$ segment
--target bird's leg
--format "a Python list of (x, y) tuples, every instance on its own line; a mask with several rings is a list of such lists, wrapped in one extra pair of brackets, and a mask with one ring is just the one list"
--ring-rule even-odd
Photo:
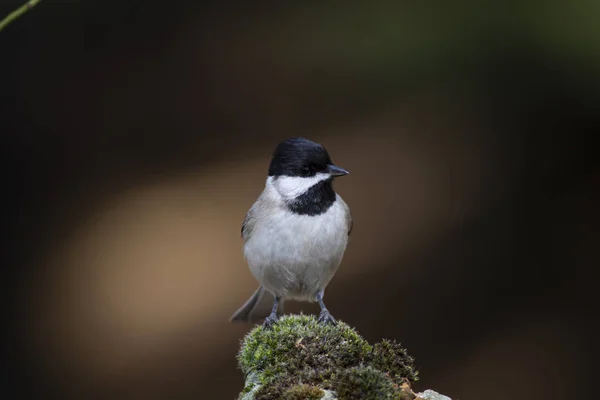
[(336, 320), (335, 319), (327, 309), (323, 301), (324, 292), (323, 288), (317, 292), (317, 293), (315, 297), (321, 309), (320, 315), (319, 316), (318, 321), (322, 323), (332, 324), (336, 324)]
[(278, 296), (274, 296), (274, 304), (271, 313), (265, 320), (263, 324), (263, 327), (270, 329), (275, 322), (277, 322), (278, 318), (277, 312), (280, 299)]

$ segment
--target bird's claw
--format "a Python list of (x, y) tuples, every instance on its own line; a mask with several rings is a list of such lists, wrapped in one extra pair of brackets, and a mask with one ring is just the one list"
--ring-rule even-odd
[(321, 311), (318, 320), (318, 322), (322, 323), (335, 325), (337, 323), (335, 319), (327, 309)]
[(263, 324), (263, 327), (266, 329), (271, 329), (273, 326), (278, 320), (279, 319), (277, 315), (270, 315), (270, 316), (266, 318)]

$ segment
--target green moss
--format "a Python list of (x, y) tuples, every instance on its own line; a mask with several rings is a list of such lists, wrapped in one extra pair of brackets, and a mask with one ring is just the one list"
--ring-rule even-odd
[(308, 385), (304, 384), (300, 384), (291, 387), (286, 391), (284, 392), (283, 397), (284, 400), (319, 400), (324, 395), (323, 390), (315, 386)]
[(390, 377), (383, 372), (371, 367), (366, 367), (360, 368), (355, 367), (341, 371), (336, 378), (333, 387), (337, 393), (339, 400), (382, 400), (386, 399), (393, 400), (401, 400), (401, 394), (397, 386)]
[(246, 385), (242, 391), (239, 396), (240, 398), (249, 393), (255, 388), (255, 385)]
[(371, 365), (376, 368), (389, 374), (394, 380), (399, 385), (406, 381), (413, 383), (418, 380), (418, 372), (414, 367), (414, 360), (400, 344), (395, 341), (384, 340), (374, 345)]
[(281, 373), (296, 374), (305, 369), (331, 369), (336, 370), (343, 369), (358, 365), (369, 357), (373, 349), (355, 330), (343, 322), (339, 322), (335, 325), (318, 323), (314, 317), (310, 316), (284, 316), (268, 330), (260, 326), (251, 331), (244, 340), (238, 358), (242, 371), (246, 374), (255, 371), (260, 371), (262, 378), (261, 382), (266, 383)]
[(283, 399), (287, 400), (304, 399), (320, 399), (323, 395), (322, 389), (332, 390), (338, 393), (338, 399), (402, 399), (405, 393), (400, 388), (417, 380), (417, 374), (414, 369), (412, 357), (397, 342), (384, 340), (373, 347), (352, 328), (339, 320), (336, 325), (318, 323), (315, 317), (303, 315), (284, 316), (269, 329), (259, 326), (253, 329), (244, 339), (238, 356), (239, 364), (246, 377), (246, 387), (242, 395), (255, 400)]
[(255, 400), (318, 400), (322, 398), (324, 394), (323, 390), (316, 386), (305, 384), (297, 384), (290, 386), (279, 384), (275, 384), (271, 385), (267, 385), (258, 390), (255, 396)]

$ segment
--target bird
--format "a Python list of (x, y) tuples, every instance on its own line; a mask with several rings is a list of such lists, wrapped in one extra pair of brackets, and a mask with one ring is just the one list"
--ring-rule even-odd
[(250, 270), (260, 285), (254, 293), (230, 318), (230, 322), (258, 322), (264, 318), (263, 326), (270, 328), (283, 312), (284, 301), (290, 300), (316, 303), (320, 306), (319, 323), (336, 324), (336, 320), (326, 307), (323, 300), (325, 289), (338, 269), (346, 249), (353, 226), (353, 219), (349, 208), (342, 197), (333, 190), (333, 179), (347, 175), (348, 171), (334, 164), (324, 146), (302, 137), (293, 137), (279, 143), (272, 154), (264, 189), (244, 218), (241, 229), (241, 236), (244, 241), (243, 253)]

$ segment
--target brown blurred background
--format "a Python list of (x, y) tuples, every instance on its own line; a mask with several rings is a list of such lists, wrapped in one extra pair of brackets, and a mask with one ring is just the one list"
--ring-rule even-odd
[[(218, 2), (115, 0), (45, 1), (0, 34), (0, 130), (3, 140), (5, 259), (3, 266), (6, 382), (20, 397), (94, 399), (234, 399), (244, 381), (235, 359), (241, 337), (252, 327), (228, 324), (228, 317), (257, 287), (242, 258), (241, 219), (263, 187), (270, 154), (279, 140), (298, 135), (324, 143), (337, 163), (352, 172), (335, 186), (353, 210), (355, 226), (344, 262), (326, 294), (328, 309), (373, 342), (385, 337), (399, 339), (416, 358), (422, 376), (416, 390), (432, 388), (456, 399), (562, 399), (591, 394), (594, 289), (591, 268), (599, 263), (598, 240), (600, 171), (592, 135), (600, 133), (600, 3), (591, 1), (415, 2), (292, 2)], [(1, 0), (0, 13), (5, 14), (22, 1)], [(294, 304), (287, 311), (316, 312), (312, 305)]]

